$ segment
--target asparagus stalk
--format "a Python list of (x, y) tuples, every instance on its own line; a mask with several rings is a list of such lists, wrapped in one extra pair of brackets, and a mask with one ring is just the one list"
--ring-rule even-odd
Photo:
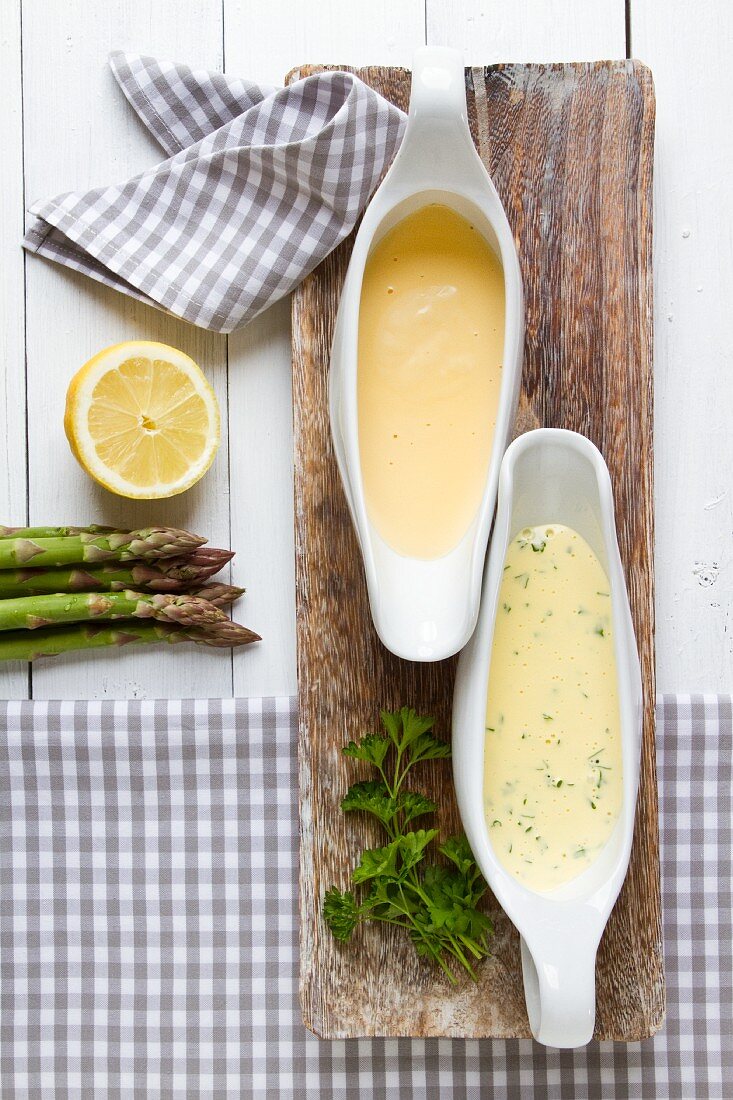
[(68, 592), (83, 592), (122, 591), (126, 589), (175, 592), (188, 591), (191, 586), (200, 586), (223, 567), (233, 556), (233, 551), (200, 546), (185, 558), (161, 559), (154, 564), (141, 561), (55, 568), (30, 568), (18, 570), (0, 570), (0, 599)]
[(60, 624), (94, 620), (133, 618), (140, 619), (152, 618), (167, 622), (177, 623), (185, 627), (206, 626), (227, 620), (226, 614), (207, 600), (186, 594), (142, 593), (130, 590), (119, 592), (95, 593), (68, 593), (0, 600), (0, 631), (31, 630)]
[(130, 532), (117, 531), (101, 533), (91, 531), (75, 534), (45, 538), (12, 537), (0, 540), (0, 570), (21, 568), (31, 564), (35, 567), (55, 567), (79, 563), (100, 563), (112, 560), (124, 562), (137, 559), (154, 560), (179, 556), (201, 546), (206, 540), (193, 534), (172, 528), (152, 527)]
[(12, 527), (0, 525), (0, 539), (17, 537), (32, 538), (54, 538), (93, 532), (97, 534), (111, 533), (115, 531), (114, 527), (95, 525), (89, 525), (85, 527), (71, 526), (43, 527)]
[(190, 628), (153, 621), (141, 622), (136, 620), (119, 624), (102, 624), (78, 623), (33, 631), (19, 630), (0, 634), (0, 660), (29, 660), (78, 650), (144, 644), (193, 642), (204, 646), (230, 648), (260, 640), (260, 636), (226, 618), (221, 622), (213, 624), (206, 629)]
[(187, 594), (205, 600), (219, 608), (229, 606), (242, 596), (245, 592), (244, 588), (229, 585), (222, 583), (214, 582), (187, 590)]

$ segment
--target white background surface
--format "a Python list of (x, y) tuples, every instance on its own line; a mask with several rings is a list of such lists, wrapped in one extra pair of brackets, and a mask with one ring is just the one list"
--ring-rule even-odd
[[(37, 199), (124, 179), (161, 156), (119, 91), (105, 61), (110, 49), (121, 48), (280, 84), (289, 68), (304, 62), (409, 64), (413, 47), (424, 42), (462, 47), (468, 63), (592, 60), (633, 56), (651, 65), (657, 92), (655, 290), (657, 667), (659, 690), (730, 690), (733, 685), (733, 243), (731, 204), (733, 164), (733, 5), (715, 0), (368, 0), (0, 0), (0, 430), (4, 440), (0, 473), (0, 523), (114, 522), (127, 527), (160, 520), (188, 527), (238, 551), (232, 578), (249, 589), (237, 617), (264, 635), (262, 644), (234, 655), (177, 647), (64, 657), (37, 665), (0, 667), (0, 696), (50, 698), (262, 695), (295, 693), (289, 303), (280, 303), (229, 341), (178, 322), (86, 279), (20, 251), (25, 208)], [(171, 502), (137, 505), (109, 495), (89, 481), (71, 457), (61, 426), (68, 379), (97, 349), (135, 336), (159, 339), (183, 348), (201, 364), (218, 393), (228, 430), (213, 469), (195, 489)]]

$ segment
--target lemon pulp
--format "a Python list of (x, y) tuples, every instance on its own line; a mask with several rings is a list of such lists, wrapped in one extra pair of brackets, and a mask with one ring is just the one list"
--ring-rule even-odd
[(103, 350), (85, 365), (72, 380), (67, 396), (65, 427), (74, 454), (89, 475), (110, 490), (124, 496), (147, 498), (171, 496), (187, 489), (203, 475), (212, 461), (220, 439), (219, 412), (214, 393), (199, 367), (190, 358), (174, 348), (150, 342), (131, 342)]

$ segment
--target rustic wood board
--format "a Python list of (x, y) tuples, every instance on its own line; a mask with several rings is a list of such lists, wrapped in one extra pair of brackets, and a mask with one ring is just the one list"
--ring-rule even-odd
[[(502, 197), (519, 251), (526, 295), (526, 338), (522, 390), (516, 433), (544, 424), (574, 429), (592, 438), (606, 457), (614, 484), (618, 532), (642, 663), (645, 705), (641, 777), (634, 846), (628, 876), (600, 946), (597, 967), (597, 1038), (633, 1041), (656, 1033), (664, 1018), (665, 992), (662, 950), (654, 731), (654, 670), (651, 245), (654, 96), (650, 71), (634, 61), (587, 64), (504, 66), (466, 70), (469, 113), (475, 141)], [(365, 928), (346, 946), (337, 945), (319, 915), (323, 893), (332, 884), (342, 887), (360, 849), (379, 839), (362, 815), (343, 815), (338, 804), (360, 767), (339, 754), (345, 741), (377, 726), (379, 708), (407, 704), (437, 717), (438, 732), (448, 734), (455, 660), (422, 666), (397, 660), (380, 645), (371, 623), (361, 562), (333, 456), (328, 422), (327, 377), (332, 329), (352, 242), (347, 240), (303, 283), (293, 300), (293, 355), (301, 853), (300, 862), (300, 992), (305, 1024), (321, 1037), (393, 1036), (518, 1037), (530, 1035), (523, 998), (517, 933), (490, 898), (496, 929), (492, 957), (481, 965), (478, 985), (466, 979), (454, 989), (393, 929)], [(442, 827), (449, 832), (458, 827), (449, 763), (437, 762), (424, 782), (439, 802)], [(409, 99), (410, 74), (402, 69), (357, 69), (360, 77), (404, 109)], [(294, 79), (325, 68), (309, 65), (289, 74)]]

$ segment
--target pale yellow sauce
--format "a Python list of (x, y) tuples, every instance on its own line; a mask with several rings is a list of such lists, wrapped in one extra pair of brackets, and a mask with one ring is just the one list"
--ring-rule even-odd
[(486, 722), (484, 790), (486, 820), (494, 852), (505, 868), (530, 889), (545, 892), (577, 876), (593, 862), (610, 836), (619, 815), (622, 797), (622, 766), (616, 669), (608, 578), (591, 548), (578, 533), (562, 525), (548, 524), (523, 530), (511, 542), (505, 559), (491, 659)]
[(476, 515), (483, 494), (493, 440), (502, 374), (505, 300), (502, 266), (481, 234), (470, 223), (441, 204), (430, 204), (401, 220), (377, 245), (366, 263), (360, 307), (358, 371), (359, 445), (366, 504), (370, 519), (386, 542), (401, 554), (423, 558), (441, 557), (458, 544)]

